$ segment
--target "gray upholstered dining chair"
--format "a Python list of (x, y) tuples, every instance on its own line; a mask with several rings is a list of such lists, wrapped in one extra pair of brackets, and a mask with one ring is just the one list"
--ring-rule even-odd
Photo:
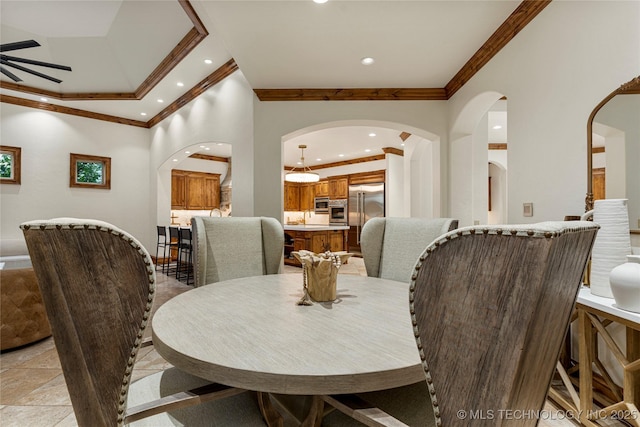
[[(598, 228), (593, 222), (547, 222), (527, 225), (479, 226), (462, 228), (446, 234), (426, 248), (412, 271), (409, 298), (410, 310), (417, 346), (425, 373), (424, 396), (433, 402), (433, 418), (429, 420), (403, 419), (404, 413), (387, 412), (411, 426), (418, 425), (466, 426), (473, 425), (512, 426), (536, 426), (539, 420), (536, 416), (542, 410)], [(385, 408), (363, 405), (359, 407), (334, 405), (350, 415), (360, 417), (366, 425), (378, 425), (373, 420), (383, 418)], [(472, 412), (476, 414), (493, 414), (493, 418), (473, 420), (468, 418)], [(383, 425), (399, 425), (395, 419)], [(333, 400), (344, 401), (346, 396), (338, 396)]]
[(458, 227), (458, 221), (450, 218), (403, 218), (387, 217), (385, 218), (373, 218), (366, 222), (361, 233), (361, 246), (363, 259), (368, 276), (400, 281), (408, 283), (411, 278), (411, 270), (422, 251), (434, 240), (440, 236)]
[(273, 218), (263, 217), (192, 217), (192, 224), (194, 255), (195, 287), (197, 287), (224, 280), (267, 274), (276, 274), (280, 272), (283, 263), (284, 243), (284, 231), (280, 222)]
[(246, 391), (208, 382), (173, 368), (133, 381), (135, 361), (144, 340), (144, 333), (150, 319), (156, 288), (156, 273), (149, 253), (133, 236), (105, 222), (79, 219), (60, 218), (55, 220), (26, 222), (21, 225), (49, 319), (60, 361), (78, 425), (83, 426), (121, 426), (125, 424), (155, 426), (211, 426), (265, 425), (255, 397)]

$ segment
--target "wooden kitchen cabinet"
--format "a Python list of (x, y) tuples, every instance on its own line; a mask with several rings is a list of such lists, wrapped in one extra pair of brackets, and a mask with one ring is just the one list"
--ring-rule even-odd
[(326, 180), (320, 180), (319, 182), (315, 183), (315, 193), (314, 197), (328, 197), (329, 195), (329, 184), (328, 180), (324, 179)]
[(220, 207), (220, 174), (197, 172), (178, 170), (172, 170), (172, 209), (199, 210), (208, 210)]
[(172, 170), (171, 183), (171, 209), (186, 209), (186, 174), (178, 173), (183, 171)]
[(284, 211), (300, 211), (300, 186), (296, 183), (284, 182)]
[(347, 236), (348, 230), (311, 230), (307, 231), (295, 230), (285, 230), (285, 234), (289, 236), (288, 243), (285, 243), (285, 257), (284, 262), (289, 265), (301, 266), (294, 258), (289, 256), (291, 251), (309, 250), (316, 253), (320, 253), (324, 252), (328, 249), (334, 252), (347, 251)]
[(320, 253), (325, 252), (328, 248), (328, 240), (326, 231), (316, 231), (311, 233), (311, 248), (310, 250), (316, 253)]
[(348, 176), (336, 176), (334, 177), (328, 177), (328, 183), (329, 197), (331, 200), (342, 199), (348, 199), (349, 194), (348, 193), (349, 180)]
[(306, 183), (308, 184), (299, 184), (300, 201), (300, 205), (299, 210), (302, 211), (314, 211), (315, 184)]
[(313, 211), (314, 207), (315, 188), (315, 184), (309, 183), (302, 183), (284, 182), (284, 211)]
[(327, 232), (328, 234), (328, 240), (330, 248), (330, 251), (334, 252), (343, 251), (347, 250), (347, 230), (331, 230)]

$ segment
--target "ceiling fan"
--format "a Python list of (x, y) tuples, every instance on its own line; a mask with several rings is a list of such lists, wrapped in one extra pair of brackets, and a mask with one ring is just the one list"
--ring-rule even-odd
[[(61, 80), (14, 63), (16, 62), (68, 71), (72, 71), (70, 67), (56, 64), (21, 58), (7, 55), (0, 53), (0, 72), (10, 78), (15, 82), (20, 82), (23, 80), (6, 69), (5, 66), (14, 68), (39, 77), (58, 83), (63, 82)], [(0, 47), (0, 52), (2, 52), (23, 49), (40, 46), (40, 44), (34, 40), (26, 40), (24, 41), (1, 44)]]

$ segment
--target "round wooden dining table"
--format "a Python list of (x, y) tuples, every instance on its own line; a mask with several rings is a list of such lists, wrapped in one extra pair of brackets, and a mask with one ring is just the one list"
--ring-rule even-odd
[(302, 274), (279, 274), (242, 278), (219, 282), (196, 288), (173, 298), (161, 306), (153, 316), (152, 325), (154, 346), (160, 355), (176, 367), (189, 373), (221, 384), (260, 392), (299, 395), (322, 395), (356, 393), (388, 389), (416, 383), (425, 379), (413, 332), (409, 310), (409, 284), (364, 276), (339, 275), (337, 281), (337, 299), (331, 302), (314, 302), (311, 306), (297, 305), (303, 294)]

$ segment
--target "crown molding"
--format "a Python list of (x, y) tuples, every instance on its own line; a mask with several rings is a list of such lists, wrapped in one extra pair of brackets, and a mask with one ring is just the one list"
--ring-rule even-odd
[(189, 156), (191, 158), (206, 160), (211, 161), (223, 162), (228, 163), (230, 158), (224, 157), (210, 155), (207, 155), (198, 153), (194, 153)]
[(339, 101), (343, 100), (347, 101), (360, 100), (447, 100), (445, 89), (413, 88), (346, 88), (344, 89), (254, 89), (254, 92), (260, 101)]
[(207, 90), (237, 70), (238, 67), (233, 58), (205, 78), (155, 116), (146, 122), (142, 121), (88, 111), (79, 109), (56, 105), (49, 102), (42, 102), (6, 95), (0, 95), (0, 102), (1, 102), (49, 111), (116, 123), (140, 127), (151, 128), (170, 115), (175, 112)]
[(52, 104), (48, 102), (42, 102), (6, 95), (0, 95), (0, 102), (11, 104), (59, 113), (72, 115), (87, 118), (115, 123), (139, 127), (147, 128), (149, 127), (146, 122), (119, 117), (105, 114), (97, 113), (79, 109)]

